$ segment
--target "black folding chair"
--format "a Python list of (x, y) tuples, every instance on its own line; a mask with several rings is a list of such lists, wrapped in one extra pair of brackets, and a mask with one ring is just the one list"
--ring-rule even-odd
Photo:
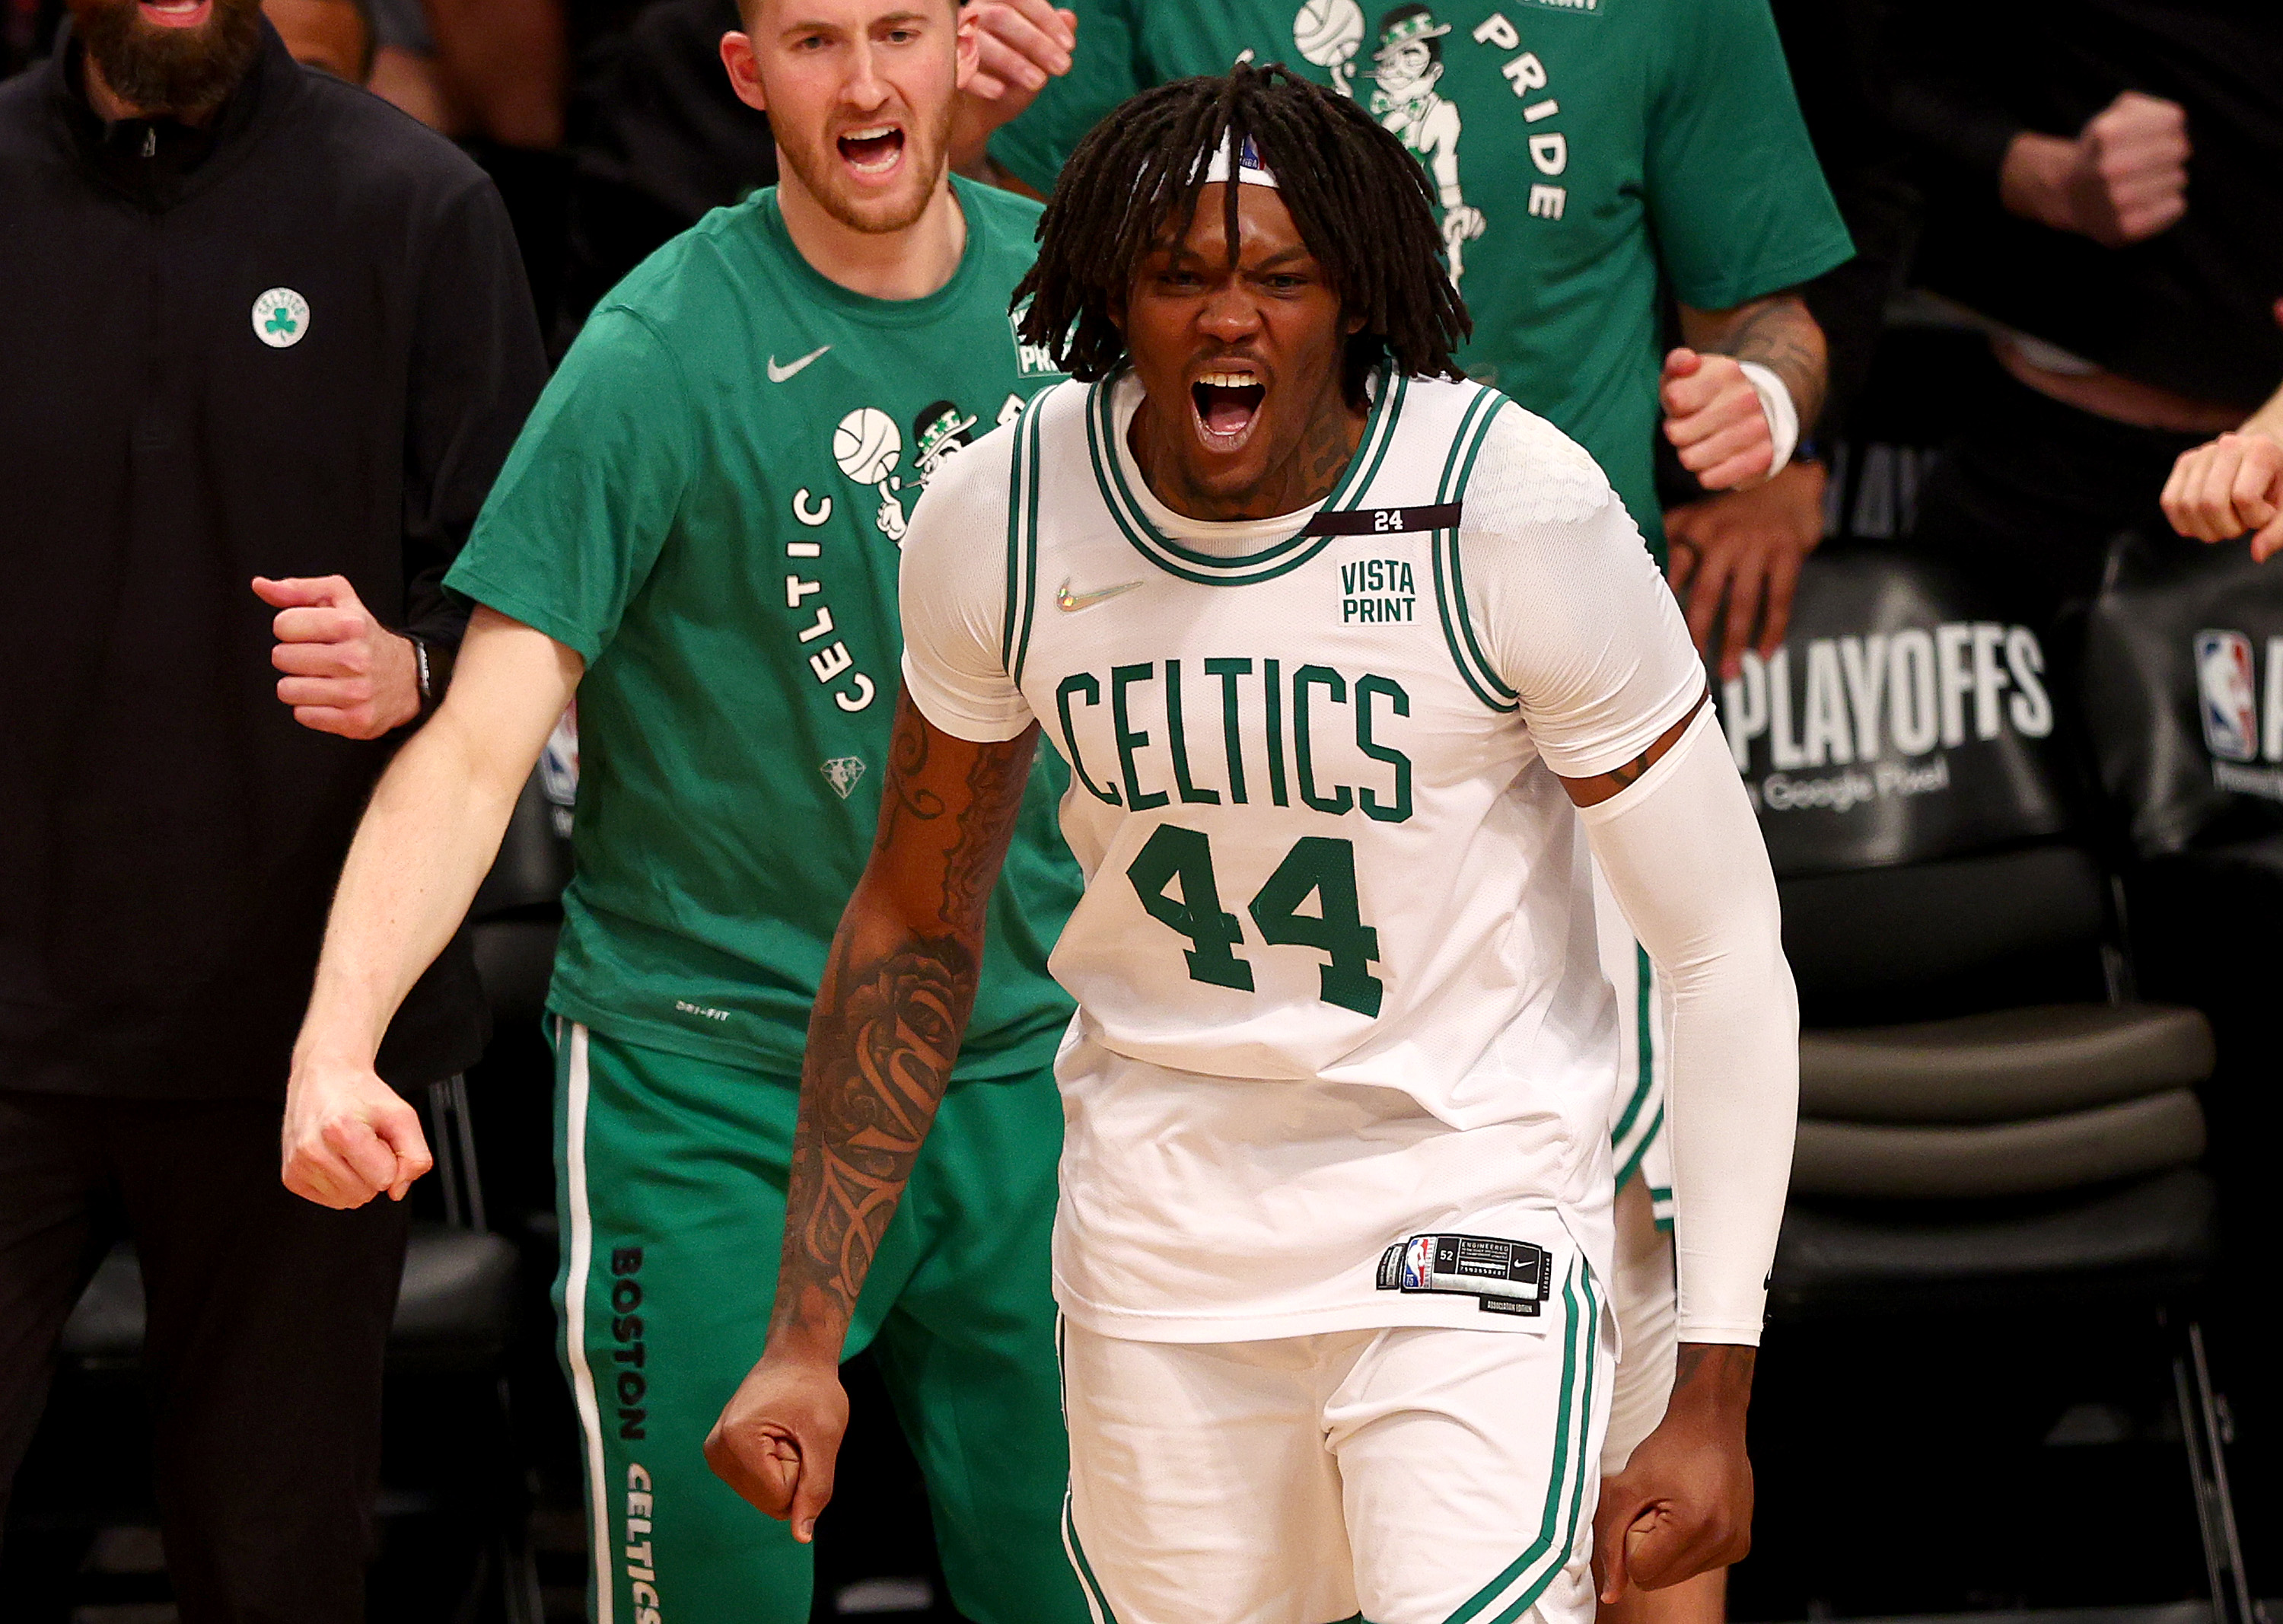
[(1802, 1118), (1790, 1202), (1773, 1281), (1772, 1313), (1778, 1321), (1886, 1323), (1964, 1311), (2028, 1320), (2077, 1307), (2160, 1316), (2170, 1330), (2174, 1381), (2213, 1605), (2220, 1624), (2248, 1624), (2252, 1616), (2222, 1448), (2224, 1429), (2193, 1305), (2217, 1254), (2216, 1191), (2197, 1163), (2206, 1146), (2197, 1086), (2213, 1066), (2211, 1031), (2200, 1011), (2136, 999), (2109, 874), (2072, 830), (2042, 650), (2028, 630), (1992, 621), (1962, 582), (1908, 554), (1861, 549), (1811, 558), (1784, 652), (1728, 686), (1726, 718), (1780, 878), (1786, 947), (1803, 995)]
[[(487, 1229), (464, 1081), (456, 1075), (427, 1089), (423, 1121), (437, 1161), (434, 1175), (442, 1218), (416, 1218), (411, 1226), (402, 1279), (387, 1347), (386, 1369), (393, 1399), (408, 1386), (448, 1383), (464, 1389), (483, 1425), (448, 1464), (432, 1461), (422, 1488), (388, 1498), (425, 1510), (446, 1505), (475, 1517), (484, 1528), (479, 1565), (458, 1604), (438, 1616), (472, 1620), (481, 1616), (487, 1591), (505, 1624), (542, 1624), (539, 1589), (525, 1531), (524, 1492), (511, 1441), (503, 1363), (514, 1328), (518, 1253), (507, 1240)], [(131, 1372), (139, 1366), (146, 1324), (141, 1268), (131, 1245), (121, 1242), (101, 1262), (62, 1333), (62, 1358), (79, 1371), (93, 1375)]]

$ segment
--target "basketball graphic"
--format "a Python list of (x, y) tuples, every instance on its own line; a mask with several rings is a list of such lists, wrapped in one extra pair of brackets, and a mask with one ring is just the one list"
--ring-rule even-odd
[(901, 451), (901, 440), (894, 421), (884, 412), (869, 407), (854, 410), (841, 420), (834, 433), (834, 456), (838, 465), (848, 477), (864, 485), (878, 486), (886, 480), (896, 466)]
[(1346, 94), (1353, 70), (1347, 66), (1358, 51), (1365, 33), (1365, 17), (1356, 0), (1304, 0), (1294, 22), (1294, 42), (1302, 57), (1312, 64), (1331, 70), (1336, 88)]

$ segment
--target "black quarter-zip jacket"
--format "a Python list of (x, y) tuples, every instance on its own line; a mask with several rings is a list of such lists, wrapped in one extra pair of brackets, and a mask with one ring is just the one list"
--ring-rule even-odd
[[(261, 59), (207, 128), (97, 119), (82, 96), (76, 46), (0, 87), (0, 1088), (166, 1098), (280, 1094), (335, 881), (365, 799), (399, 739), (353, 742), (303, 729), (275, 696), (270, 610), (251, 593), (250, 578), (343, 574), (384, 624), (452, 640), (465, 623), (440, 585), (544, 379), (542, 352), (515, 240), (491, 183), (455, 147), (367, 93), (297, 66), (267, 27)], [(465, 945), (455, 943), (409, 997), (382, 1050), (382, 1074), (404, 1087), (447, 1076), (473, 1060), (485, 1037), (481, 999)]]

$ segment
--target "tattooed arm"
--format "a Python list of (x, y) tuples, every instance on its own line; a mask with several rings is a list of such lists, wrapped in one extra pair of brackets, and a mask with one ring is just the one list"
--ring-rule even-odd
[(847, 1415), (837, 1367), (857, 1299), (947, 1084), (976, 995), (986, 906), (1011, 837), (1037, 738), (1035, 727), (1007, 743), (971, 744), (939, 730), (900, 695), (879, 824), (869, 864), (840, 920), (809, 1026), (776, 1294), (764, 1355), (725, 1409), (705, 1448), (711, 1467), (760, 1511), (791, 1521), (795, 1538), (806, 1542), (831, 1493), (835, 1457)]
[[(1704, 356), (1723, 355), (1738, 363), (1751, 362), (1768, 367), (1783, 383), (1796, 407), (1803, 433), (1813, 426), (1820, 413), (1827, 379), (1827, 348), (1823, 332), (1800, 293), (1788, 291), (1751, 301), (1728, 310), (1707, 311), (1681, 305), (1679, 311), (1684, 343)], [(1702, 465), (1682, 460), (1702, 477)]]
[(1562, 777), (1561, 783), (1572, 803), (1581, 808), (1598, 806), (1638, 781), (1670, 751), (1709, 700), (1710, 691), (1699, 698), (1682, 718), (1667, 728), (1646, 750), (1628, 762), (1604, 773), (1587, 777)]

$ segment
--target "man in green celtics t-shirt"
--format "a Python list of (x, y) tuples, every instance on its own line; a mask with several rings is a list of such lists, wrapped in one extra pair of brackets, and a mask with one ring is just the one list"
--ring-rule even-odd
[[(563, 938), (549, 996), (557, 1058), (564, 1355), (583, 1429), (599, 1624), (794, 1624), (811, 1616), (809, 1551), (708, 1471), (707, 1433), (762, 1347), (781, 1245), (805, 1034), (832, 932), (870, 847), (899, 684), (898, 544), (924, 484), (1056, 374), (1014, 337), (1009, 296), (1032, 261), (1035, 205), (946, 175), (949, 122), (977, 47), (953, 0), (749, 0), (722, 52), (737, 92), (772, 118), (783, 183), (709, 216), (635, 270), (597, 309), (528, 424), (448, 583), (478, 605), (448, 699), (380, 784), (345, 871), (292, 1077), (286, 1154), (298, 1178), (343, 1207), (402, 1190), (429, 1165), (417, 1125), (372, 1074), (373, 1044), (400, 995), (460, 920), (549, 729), (576, 690), (583, 762)], [(1087, 1613), (1059, 1538), (1067, 1452), (1060, 1419), (1048, 1258), (1062, 1118), (1050, 1064), (1071, 1010), (1043, 965), (1079, 887), (1044, 782), (1027, 799), (993, 910), (980, 991), (955, 1081), (876, 1261), (847, 1347), (872, 1347), (927, 1480), (951, 1597), (978, 1624), (1079, 1624)]]

